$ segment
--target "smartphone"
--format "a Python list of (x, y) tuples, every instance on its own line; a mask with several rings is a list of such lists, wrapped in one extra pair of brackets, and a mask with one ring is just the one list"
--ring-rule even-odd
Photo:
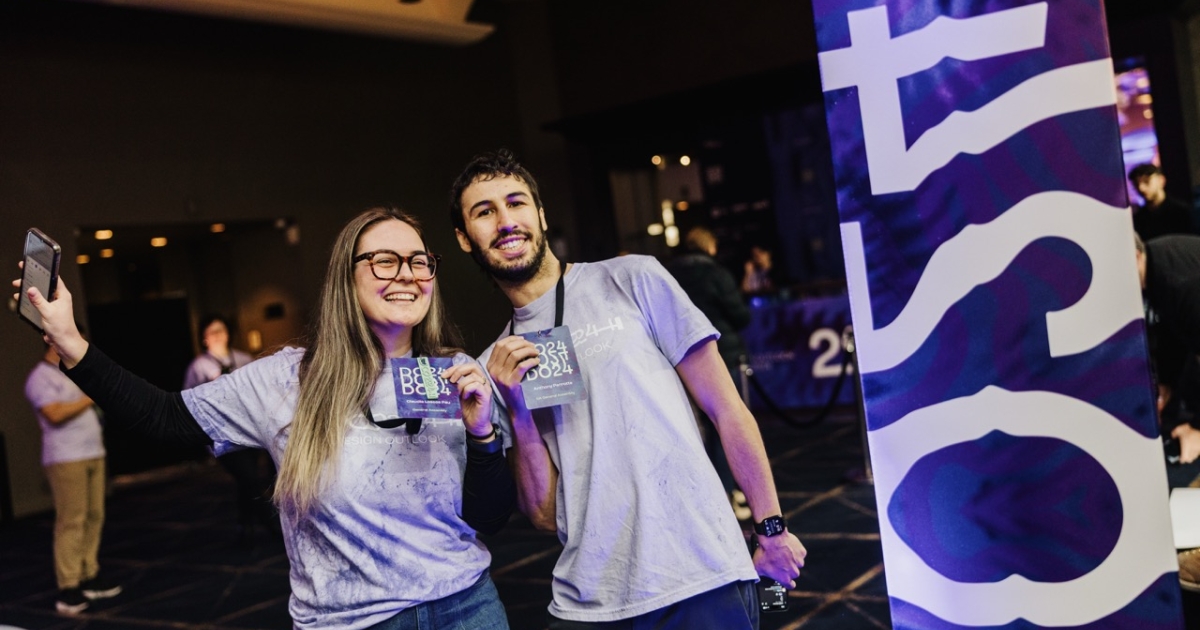
[(27, 231), (24, 248), (24, 260), (18, 308), (18, 315), (33, 326), (40, 332), (44, 332), (41, 316), (28, 299), (27, 293), (28, 287), (37, 287), (46, 300), (53, 300), (57, 285), (61, 259), (61, 247), (54, 241), (35, 227)]
[[(789, 610), (789, 599), (787, 587), (772, 579), (764, 576), (760, 576), (756, 586), (760, 611), (765, 612), (780, 612)], [(748, 543), (752, 557), (757, 545), (757, 540), (756, 536), (750, 536)]]
[(760, 610), (764, 612), (780, 612), (788, 610), (789, 606), (788, 591), (787, 587), (770, 578), (760, 576), (757, 587)]

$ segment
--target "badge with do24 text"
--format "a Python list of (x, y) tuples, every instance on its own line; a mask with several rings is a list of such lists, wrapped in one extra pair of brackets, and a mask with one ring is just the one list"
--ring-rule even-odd
[(522, 379), (522, 388), (528, 409), (534, 409), (571, 403), (585, 400), (587, 396), (569, 327), (564, 325), (541, 331), (525, 333), (519, 335), (534, 344), (539, 354), (539, 365), (528, 371)]
[(396, 394), (399, 418), (457, 419), (462, 417), (457, 387), (441, 376), (443, 372), (453, 364), (452, 358), (431, 357), (395, 358), (390, 360)]

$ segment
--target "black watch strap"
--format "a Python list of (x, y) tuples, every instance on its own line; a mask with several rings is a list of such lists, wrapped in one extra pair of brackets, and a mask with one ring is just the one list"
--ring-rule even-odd
[(760, 536), (771, 537), (781, 534), (786, 530), (787, 525), (785, 519), (779, 515), (764, 518), (761, 522), (756, 522), (753, 527), (755, 533)]

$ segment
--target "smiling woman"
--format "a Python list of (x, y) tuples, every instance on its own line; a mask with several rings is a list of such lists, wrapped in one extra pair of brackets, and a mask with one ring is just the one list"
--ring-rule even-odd
[[(156, 439), (211, 446), (217, 456), (238, 448), (264, 448), (280, 466), (275, 494), (292, 570), (291, 614), (296, 628), (415, 628), (418, 616), (448, 619), (468, 627), (507, 629), (506, 617), (487, 571), (491, 558), (475, 532), (493, 533), (505, 524), (515, 502), (515, 489), (502, 448), (508, 440), (491, 425), (492, 389), (479, 364), (458, 350), (453, 327), (447, 323), (434, 276), (437, 258), (428, 252), (417, 221), (397, 209), (373, 208), (354, 217), (336, 236), (307, 348), (287, 348), (185, 392), (171, 394), (133, 377), (80, 336), (73, 320), (70, 291), (63, 285), (53, 303), (31, 294), (69, 377), (100, 405)], [(446, 357), (451, 366), (439, 375), (456, 386), (463, 420), (426, 423), (422, 440), (387, 439), (394, 424), (373, 421), (374, 416), (397, 414), (398, 402), (388, 359), (404, 357)], [(347, 548), (387, 551), (378, 555), (342, 553)]]

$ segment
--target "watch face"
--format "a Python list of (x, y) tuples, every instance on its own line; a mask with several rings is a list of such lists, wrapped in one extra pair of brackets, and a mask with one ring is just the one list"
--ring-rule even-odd
[(769, 537), (777, 535), (783, 532), (786, 527), (786, 521), (780, 516), (773, 516), (765, 519), (760, 523), (755, 525), (755, 531), (760, 535)]

